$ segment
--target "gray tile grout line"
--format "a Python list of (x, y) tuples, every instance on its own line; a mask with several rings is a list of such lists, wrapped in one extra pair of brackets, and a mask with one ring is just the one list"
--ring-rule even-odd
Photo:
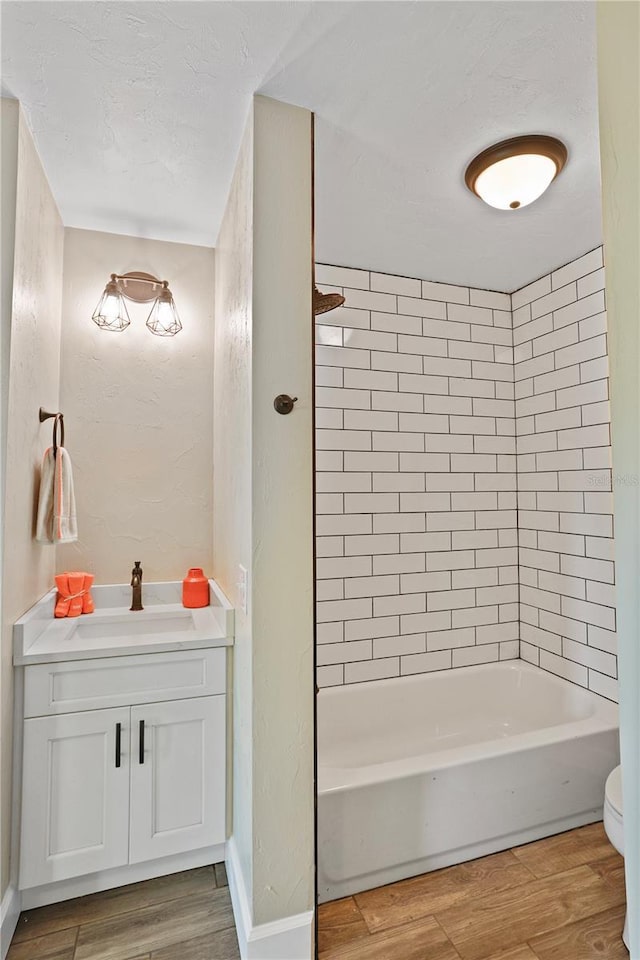
[[(550, 276), (548, 284), (549, 289), (543, 294), (531, 301), (526, 301), (529, 308), (529, 317), (531, 317), (531, 303), (535, 302), (535, 299), (539, 299), (544, 296), (555, 295), (554, 303), (558, 303), (558, 293), (565, 287), (570, 289), (572, 296), (572, 301), (575, 302), (578, 300), (591, 297), (596, 291), (592, 289), (592, 285), (587, 285), (585, 292), (578, 291), (578, 288), (581, 280), (593, 274), (600, 272), (600, 268), (599, 266), (594, 269), (588, 270), (580, 276), (575, 276), (567, 283), (554, 289), (553, 288), (552, 278)], [(395, 302), (396, 306), (396, 309), (399, 309), (397, 297), (400, 296), (406, 296), (410, 299), (413, 299), (417, 301), (429, 299), (429, 294), (431, 291), (426, 291), (423, 284), (420, 290), (422, 297), (416, 297), (412, 295), (418, 292), (417, 290), (410, 291), (406, 290), (399, 293), (398, 292), (390, 293), (387, 290), (388, 301), (384, 303), (384, 296), (382, 299), (382, 303), (377, 303), (369, 301), (364, 304), (365, 308), (364, 312), (368, 313), (367, 322), (369, 325), (368, 329), (371, 330), (372, 317), (372, 313), (377, 312), (374, 307), (378, 306), (380, 308), (389, 306), (389, 302)], [(606, 584), (608, 578), (599, 578), (598, 572), (590, 573), (586, 571), (582, 576), (578, 573), (568, 573), (570, 574), (563, 573), (559, 570), (554, 573), (552, 569), (549, 573), (553, 576), (579, 576), (585, 582), (585, 586), (591, 582), (596, 583), (600, 582), (601, 583)], [(489, 306), (485, 304), (474, 304), (468, 303), (467, 305), (471, 307), (478, 307), (481, 313), (485, 310), (504, 310), (505, 305), (503, 303), (498, 306), (495, 302)], [(537, 354), (535, 359), (537, 360), (541, 357), (551, 354), (554, 360), (556, 359), (555, 351), (566, 348), (559, 344), (554, 348), (552, 349), (547, 348), (546, 353)], [(369, 442), (373, 448), (375, 445), (375, 433), (383, 434), (387, 431), (381, 430), (376, 430), (373, 422), (369, 431), (370, 435)], [(518, 566), (518, 579), (517, 583), (518, 591), (518, 604), (522, 603), (521, 593), (521, 589), (523, 585), (520, 581), (520, 569), (524, 569), (519, 561)], [(584, 598), (583, 602), (590, 603), (594, 603), (602, 605), (604, 603), (606, 606), (606, 598), (601, 597), (592, 597), (588, 600)], [(375, 480), (375, 467), (372, 468), (374, 472), (370, 474), (371, 480), (369, 492), (375, 493), (383, 491), (375, 490), (376, 485)], [(452, 342), (450, 338), (446, 337), (444, 339), (444, 346), (448, 356), (451, 352), (451, 346)], [(567, 347), (574, 347), (578, 343), (583, 343), (592, 338), (593, 337), (586, 337), (582, 340), (580, 340), (580, 334), (578, 331), (578, 340), (568, 344)], [(363, 275), (367, 275), (367, 285), (369, 288), (369, 293), (373, 281), (371, 279), (372, 275), (371, 271), (362, 271)], [(384, 536), (384, 533), (380, 533), (379, 531), (374, 529), (375, 525), (373, 523), (374, 515), (371, 515), (371, 535), (379, 535)], [(561, 473), (570, 473), (570, 470), (562, 470), (561, 466), (553, 468), (555, 469), (550, 472)], [(463, 314), (456, 318), (462, 321), (466, 320), (471, 322), (474, 318), (471, 316), (466, 318)], [(372, 404), (372, 398), (370, 394), (367, 409), (374, 413), (379, 411), (371, 410)], [(404, 451), (400, 450), (396, 452), (402, 457), (403, 455), (407, 456), (411, 456), (410, 451)], [(514, 472), (518, 475), (522, 475), (522, 473), (527, 471), (522, 469), (522, 466), (518, 471), (518, 466), (516, 461), (516, 468)], [(444, 302), (445, 314), (447, 314), (449, 308), (448, 307), (449, 300), (445, 300), (443, 301), (439, 301), (440, 303)], [(515, 335), (514, 332), (515, 328), (512, 321), (511, 328), (512, 331), (511, 336), (511, 340), (514, 344)], [(539, 336), (549, 336), (549, 334), (554, 335), (553, 327), (551, 330), (544, 333), (540, 333)], [(576, 320), (572, 320), (572, 323), (582, 323), (583, 317), (581, 316), (576, 316)], [(516, 502), (516, 509), (518, 518), (520, 518), (521, 510), (519, 503)], [(521, 492), (519, 482), (518, 484), (516, 476), (516, 496)], [(476, 413), (473, 408), (471, 414), (466, 414), (466, 416), (480, 416), (483, 414)], [(559, 384), (554, 384), (552, 390), (554, 393), (562, 386)], [(470, 547), (469, 549), (474, 551), (474, 556), (477, 556), (478, 546)], [(413, 330), (407, 330), (406, 332), (409, 336), (413, 333), (418, 333), (414, 326)], [(371, 597), (372, 603), (374, 606), (380, 598), (378, 597)], [(475, 480), (474, 474), (477, 472), (472, 469), (473, 465), (470, 465), (470, 474)], [(584, 513), (585, 509), (584, 496), (582, 499), (581, 512)], [(561, 514), (566, 511), (561, 508), (564, 505), (558, 504), (557, 507)], [(395, 531), (399, 540), (403, 535), (403, 531)], [(340, 537), (343, 542), (343, 548), (341, 552), (341, 556), (345, 554), (344, 545), (344, 536)], [(519, 554), (521, 550), (521, 542), (518, 538), (517, 547)], [(467, 296), (463, 298), (469, 301), (472, 299), (470, 292), (467, 292)], [(424, 357), (423, 364), (423, 373), (424, 371), (424, 364), (427, 360), (427, 353), (421, 355)], [(331, 531), (328, 526), (326, 530), (326, 536), (332, 536)], [(536, 509), (537, 507), (535, 502), (529, 506), (528, 509)], [(490, 413), (499, 418), (499, 411), (492, 411)], [(427, 333), (425, 329), (425, 325), (423, 324), (422, 334), (426, 337)], [(514, 440), (514, 444), (519, 445), (522, 441), (518, 441), (517, 436)], [(554, 397), (554, 409), (558, 410), (555, 395)], [(473, 510), (476, 520), (475, 527), (477, 530), (477, 512)], [(444, 288), (452, 285), (444, 284), (441, 288), (441, 292), (444, 291)], [(403, 355), (404, 351), (391, 351), (397, 355), (399, 353)], [(568, 616), (572, 617), (576, 615), (576, 611), (572, 611)], [(561, 269), (569, 264), (559, 267), (557, 271), (553, 271), (553, 273), (557, 273)], [(374, 572), (373, 569), (370, 575), (379, 575), (379, 571)], [(450, 589), (455, 590), (456, 588), (452, 582), (450, 584)], [(394, 392), (399, 392), (400, 385), (399, 382)], [(556, 585), (554, 589), (562, 591), (561, 586)], [(594, 309), (601, 313), (599, 303), (597, 309), (594, 304)], [(421, 354), (413, 354), (419, 361)], [(454, 545), (452, 541), (449, 548), (450, 550), (454, 549)], [(591, 508), (591, 510), (598, 509), (595, 503)], [(402, 371), (396, 371), (398, 377), (402, 375)], [(396, 413), (402, 416), (402, 410), (397, 410)], [(576, 364), (581, 362), (578, 356), (575, 361)], [(595, 467), (585, 468), (583, 463), (582, 469), (595, 469)], [(450, 412), (445, 416), (449, 417), (455, 415)], [(529, 379), (533, 380), (533, 377), (537, 375), (532, 373)], [(472, 400), (473, 407), (475, 405), (475, 399), (467, 397)], [(359, 349), (359, 345), (355, 344), (353, 349)], [(455, 491), (450, 491), (449, 496), (452, 497)], [(402, 547), (399, 543), (397, 549), (402, 551)], [(342, 382), (344, 385), (344, 378), (341, 370), (340, 376), (343, 377)], [(498, 541), (497, 548), (500, 549), (500, 538)], [(559, 555), (564, 554), (561, 546)], [(566, 297), (566, 292), (563, 296), (560, 292), (560, 300), (564, 296)], [(391, 346), (388, 344), (379, 344), (379, 346)], [(458, 509), (464, 509), (462, 502)], [(343, 451), (340, 455), (342, 456), (349, 451)], [(572, 429), (572, 427), (567, 423), (567, 429)], [(449, 504), (449, 510), (453, 509), (453, 505)], [(500, 530), (497, 530), (499, 538), (501, 537)], [(349, 578), (347, 577), (343, 581), (344, 585)], [(593, 667), (586, 667), (587, 670), (593, 670)], [(576, 404), (579, 408), (585, 404)], [(535, 419), (532, 424), (535, 431)], [(504, 436), (509, 436), (496, 434), (495, 437)], [(394, 432), (399, 432), (399, 425)], [(552, 428), (557, 431), (562, 427)], [(342, 472), (344, 472), (344, 462), (342, 465)], [(563, 533), (558, 534), (563, 535), (567, 533), (566, 529)], [(557, 596), (563, 596), (562, 592), (557, 594)], [(371, 557), (374, 564), (375, 562), (375, 557)], [(343, 509), (346, 509), (346, 504), (343, 504)], [(403, 513), (408, 511), (393, 511)], [(474, 372), (473, 365), (472, 367), (472, 377)], [(353, 467), (356, 466), (354, 457)], [(496, 389), (494, 385), (494, 397), (495, 395)], [(497, 572), (499, 573), (501, 568), (499, 566)], [(600, 334), (594, 333), (593, 336), (597, 336)], [(496, 472), (502, 472), (500, 471), (490, 471), (491, 473)], [(343, 491), (344, 495), (346, 496), (347, 491)], [(605, 560), (604, 556), (598, 559)], [(532, 339), (534, 342), (537, 338), (533, 337)], [(586, 384), (588, 380), (581, 381)], [(538, 414), (533, 413), (535, 414), (530, 415), (534, 417)], [(541, 550), (541, 547), (536, 547), (536, 549)], [(546, 316), (542, 312), (541, 317)], [(392, 314), (388, 314), (391, 320)], [(533, 318), (533, 321), (537, 320), (537, 317)], [(423, 398), (423, 404), (424, 404), (426, 398)], [(359, 491), (353, 491), (354, 495)], [(400, 493), (402, 496), (402, 491), (395, 491)], [(464, 549), (461, 545), (458, 549)], [(545, 584), (545, 587), (549, 587), (549, 584)], [(594, 534), (599, 533), (599, 531), (595, 531)], [(450, 388), (448, 392), (451, 396)], [(381, 474), (380, 479), (382, 479), (383, 474)], [(520, 562), (520, 557), (518, 554), (518, 559)], [(498, 321), (498, 326), (502, 326), (501, 325)], [(343, 429), (348, 429), (344, 427), (344, 422), (343, 425)], [(513, 302), (510, 306), (513, 308)], [(371, 362), (371, 356), (368, 361)], [(536, 583), (538, 582), (536, 574)], [(544, 589), (538, 587), (535, 589)], [(384, 293), (384, 291), (380, 291), (380, 293)], [(558, 309), (562, 309), (561, 305)], [(562, 330), (561, 326), (558, 330)], [(396, 343), (396, 347), (400, 344)], [(372, 344), (372, 348), (376, 345)], [(372, 352), (376, 352), (374, 348)], [(554, 369), (555, 367), (555, 363), (553, 363)], [(422, 451), (427, 453), (430, 451)], [(417, 470), (417, 466), (413, 468)], [(555, 492), (563, 492), (559, 490)], [(534, 502), (535, 500), (535, 492), (534, 494)], [(405, 531), (405, 535), (409, 532)], [(399, 571), (397, 575), (401, 575)], [(372, 292), (377, 293), (377, 290)], [(493, 320), (496, 320), (495, 315)], [(401, 336), (398, 331), (398, 336)], [(497, 344), (494, 348), (497, 349)], [(586, 536), (586, 533), (581, 535)], [(558, 368), (559, 370), (565, 368)], [(389, 426), (384, 424), (383, 424), (383, 426)], [(535, 451), (533, 454), (535, 458)], [(347, 327), (348, 323), (344, 326)], [(495, 353), (494, 355), (494, 361), (495, 359)], [(467, 358), (468, 361), (471, 358)], [(370, 366), (368, 370), (371, 370)], [(493, 491), (497, 493), (499, 491)], [(537, 569), (536, 567), (531, 569)], [(373, 612), (375, 616), (375, 610)], [(564, 614), (565, 617), (568, 614)], [(551, 588), (553, 591), (554, 587)], [(513, 315), (513, 310), (511, 312)]]

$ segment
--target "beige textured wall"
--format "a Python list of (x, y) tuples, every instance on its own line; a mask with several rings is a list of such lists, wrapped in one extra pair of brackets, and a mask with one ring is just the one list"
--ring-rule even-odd
[(213, 525), (214, 575), (236, 609), (236, 632), (233, 653), (233, 769), (232, 830), (245, 885), (251, 891), (253, 871), (252, 684), (253, 642), (250, 618), (242, 612), (237, 585), (239, 564), (251, 570), (251, 395), (253, 211), (253, 115), (251, 111), (241, 146), (224, 217), (216, 245), (216, 310), (214, 366), (214, 492)]
[[(1, 268), (0, 283), (0, 550), (4, 540), (6, 461), (6, 450), (9, 390), (10, 348), (14, 258), (19, 116), (18, 101), (3, 98), (0, 102), (2, 133), (0, 140), (0, 264)], [(12, 677), (8, 656), (3, 645), (0, 663), (0, 773), (5, 772), (11, 754), (10, 725), (5, 728), (5, 697), (10, 704), (12, 697)], [(10, 843), (9, 809), (2, 794), (0, 804), (2, 826), (0, 830), (1, 896), (4, 892), (8, 881), (10, 851), (6, 845)], [(2, 563), (0, 558), (0, 610), (2, 610)]]
[[(312, 244), (311, 113), (256, 96), (241, 149), (217, 249), (214, 432), (214, 574), (238, 609), (239, 563), (249, 570), (249, 615), (238, 610), (234, 654), (233, 839), (254, 925), (313, 910), (314, 838), (313, 723), (312, 439)], [(279, 416), (273, 409), (273, 398), (284, 391), (300, 398), (291, 416)]]
[(6, 486), (2, 597), (2, 652), (1, 665), (2, 687), (2, 761), (1, 780), (2, 892), (6, 889), (9, 879), (9, 849), (11, 825), (11, 752), (13, 684), (12, 651), (12, 625), (51, 585), (54, 572), (54, 548), (37, 544), (34, 539), (34, 505), (37, 494), (40, 461), (47, 434), (38, 421), (39, 405), (56, 410), (59, 402), (61, 306), (64, 232), (60, 217), (26, 123), (20, 113), (18, 139), (15, 239), (6, 465)]
[(636, 840), (640, 835), (640, 594), (640, 429), (638, 415), (640, 407), (640, 187), (640, 5), (612, 0), (597, 4), (599, 97), (605, 250), (606, 255), (612, 433), (613, 473), (621, 740), (624, 800), (625, 859), (631, 959), (640, 959), (640, 848)]
[[(79, 542), (55, 549), (59, 569), (89, 569), (100, 583), (127, 581), (134, 560), (141, 559), (146, 580), (182, 578), (189, 566), (201, 566), (209, 573), (212, 568), (212, 412), (214, 249), (67, 228), (65, 238), (60, 404), (65, 416), (66, 443), (73, 463), (78, 518)], [(111, 272), (144, 271), (169, 281), (184, 329), (172, 339), (153, 336), (144, 325), (151, 305), (127, 303), (131, 324), (122, 334), (102, 331), (90, 318)]]
[(2, 134), (0, 138), (0, 178), (0, 317), (0, 543), (2, 533), (4, 500), (6, 435), (8, 412), (10, 342), (14, 260), (19, 113), (19, 101), (3, 98), (0, 101), (1, 110), (0, 119)]
[[(254, 108), (254, 269), (253, 310), (254, 318), (252, 396), (253, 471), (253, 581), (254, 691), (254, 921), (259, 924), (314, 908), (314, 687), (313, 664), (314, 619), (313, 602), (313, 424), (312, 367), (313, 363), (312, 266), (312, 116), (309, 111), (257, 96)], [(284, 417), (275, 412), (272, 399), (281, 392), (299, 398), (292, 413)]]

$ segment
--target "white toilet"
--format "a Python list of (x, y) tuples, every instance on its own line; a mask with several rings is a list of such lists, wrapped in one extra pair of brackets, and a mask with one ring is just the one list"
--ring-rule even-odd
[[(610, 774), (607, 779), (605, 789), (604, 822), (605, 831), (611, 843), (620, 854), (624, 856), (623, 814), (621, 766), (617, 766)], [(628, 936), (628, 915), (625, 919), (624, 930), (622, 936), (625, 944), (629, 949)]]

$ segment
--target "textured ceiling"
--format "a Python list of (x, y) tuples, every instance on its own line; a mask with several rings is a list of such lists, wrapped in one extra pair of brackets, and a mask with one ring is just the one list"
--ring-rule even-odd
[[(178, 0), (115, 3), (14, 1), (1, 4), (3, 92), (21, 99), (66, 225), (207, 245), (214, 245), (251, 96), (257, 91), (316, 111), (316, 247), (318, 260), (509, 291), (601, 243), (594, 4), (586, 2), (354, 2), (221, 2)], [(542, 200), (514, 214), (492, 210), (468, 193), (463, 182), (464, 167), (476, 152), (498, 139), (530, 132), (558, 135), (568, 145), (570, 162)]]

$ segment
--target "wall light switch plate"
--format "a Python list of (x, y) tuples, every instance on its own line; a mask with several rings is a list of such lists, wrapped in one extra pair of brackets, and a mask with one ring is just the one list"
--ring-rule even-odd
[(245, 616), (248, 611), (248, 573), (246, 568), (239, 564), (239, 578), (237, 582), (238, 594), (238, 600), (240, 608)]

